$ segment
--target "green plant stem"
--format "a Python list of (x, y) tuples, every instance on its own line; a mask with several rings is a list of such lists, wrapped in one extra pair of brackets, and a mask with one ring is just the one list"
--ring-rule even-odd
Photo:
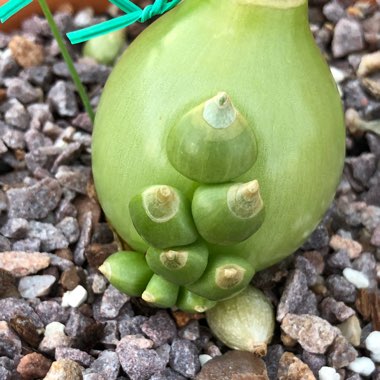
[(74, 64), (63, 39), (55, 22), (52, 14), (47, 4), (46, 0), (38, 0), (41, 8), (46, 18), (51, 29), (53, 35), (57, 42), (60, 49), (62, 55), (67, 65), (72, 78), (83, 104), (86, 111), (93, 123), (95, 115), (90, 103), (90, 100), (86, 91), (83, 85), (75, 68)]

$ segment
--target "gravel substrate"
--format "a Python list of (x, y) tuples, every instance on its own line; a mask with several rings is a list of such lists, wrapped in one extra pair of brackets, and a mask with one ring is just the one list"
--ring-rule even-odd
[[(277, 324), (275, 334), (264, 361), (247, 353), (230, 351), (212, 336), (203, 315), (190, 315), (177, 311), (152, 309), (138, 299), (131, 299), (108, 284), (97, 268), (118, 246), (97, 202), (91, 174), (91, 122), (83, 111), (55, 42), (44, 19), (35, 16), (24, 23), (22, 30), (11, 35), (0, 34), (0, 380), (21, 379), (149, 380), (210, 379), (282, 379), (358, 380), (364, 378), (380, 380), (380, 7), (379, 1), (336, 1), (315, 0), (310, 3), (311, 29), (323, 53), (328, 60), (344, 101), (347, 125), (347, 155), (344, 174), (334, 202), (321, 224), (302, 248), (285, 261), (256, 275), (253, 284), (267, 294), (275, 307)], [(79, 47), (71, 47), (72, 54), (77, 57), (77, 69), (95, 108), (111, 68), (80, 57)], [(55, 17), (63, 33), (102, 20), (86, 10), (77, 14), (59, 13)], [(128, 37), (134, 38), (144, 26), (133, 26)]]

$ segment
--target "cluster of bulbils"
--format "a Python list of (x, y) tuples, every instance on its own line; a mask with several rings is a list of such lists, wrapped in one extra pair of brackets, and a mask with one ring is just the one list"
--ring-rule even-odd
[(258, 180), (253, 180), (247, 183), (237, 183), (229, 182), (248, 171), (256, 161), (257, 149), (254, 133), (244, 118), (236, 109), (226, 93), (219, 93), (215, 97), (196, 107), (182, 117), (169, 133), (166, 146), (168, 158), (173, 167), (184, 176), (201, 184), (196, 190), (191, 202), (176, 188), (165, 185), (155, 185), (145, 189), (130, 200), (129, 209), (133, 224), (138, 233), (150, 246), (146, 254), (135, 252), (118, 252), (107, 259), (100, 269), (115, 287), (132, 296), (140, 296), (147, 302), (159, 307), (171, 307), (175, 305), (185, 311), (202, 312), (214, 306), (216, 302), (230, 297), (238, 293), (246, 287), (254, 275), (254, 270), (248, 261), (241, 257), (213, 254), (207, 248), (211, 245), (233, 245), (246, 240), (258, 230), (264, 219), (264, 204), (260, 194)]

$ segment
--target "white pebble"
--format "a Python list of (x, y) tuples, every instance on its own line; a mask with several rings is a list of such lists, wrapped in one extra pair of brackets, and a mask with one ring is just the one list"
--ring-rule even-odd
[(199, 360), (202, 367), (209, 361), (213, 358), (209, 355), (205, 354), (201, 354), (200, 356), (199, 354)]
[(63, 334), (66, 326), (59, 322), (52, 322), (45, 326), (45, 331), (44, 335), (45, 337), (53, 335), (58, 333), (62, 333)]
[(347, 74), (343, 71), (333, 66), (331, 66), (330, 69), (336, 83), (338, 84), (342, 82), (347, 78)]
[(371, 358), (374, 362), (379, 363), (380, 363), (380, 353), (371, 353)]
[(364, 288), (368, 288), (370, 284), (369, 280), (365, 274), (359, 271), (350, 268), (346, 268), (343, 270), (343, 274), (346, 279), (353, 284), (356, 288), (360, 289)]
[(372, 331), (365, 340), (365, 345), (367, 349), (368, 350), (372, 352), (370, 353), (376, 354), (380, 354), (380, 331)]
[(325, 366), (323, 368), (322, 366), (318, 373), (319, 375), (319, 380), (340, 380), (340, 376), (336, 371), (334, 368)]
[(365, 376), (369, 376), (373, 373), (375, 369), (375, 365), (373, 361), (370, 358), (366, 357), (359, 357), (349, 364), (348, 368), (352, 371), (361, 375)]
[(87, 291), (83, 286), (79, 285), (78, 285), (71, 291), (69, 291), (65, 292), (62, 298), (62, 306), (65, 307), (71, 306), (72, 307), (77, 307), (84, 303), (86, 301), (87, 297)]

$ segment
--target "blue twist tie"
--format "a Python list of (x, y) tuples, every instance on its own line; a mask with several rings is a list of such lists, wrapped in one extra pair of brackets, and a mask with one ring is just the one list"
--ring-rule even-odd
[(175, 7), (175, 6), (183, 0), (157, 0), (152, 4), (142, 9), (138, 6), (129, 0), (108, 0), (127, 14), (107, 21), (100, 24), (96, 25), (76, 31), (68, 33), (67, 36), (72, 44), (77, 44), (88, 40), (126, 27), (136, 22), (140, 22), (143, 23), (155, 16), (161, 15)]
[(0, 22), (3, 23), (18, 12), (19, 11), (31, 3), (32, 3), (33, 0), (10, 0), (2, 6), (0, 8)]

